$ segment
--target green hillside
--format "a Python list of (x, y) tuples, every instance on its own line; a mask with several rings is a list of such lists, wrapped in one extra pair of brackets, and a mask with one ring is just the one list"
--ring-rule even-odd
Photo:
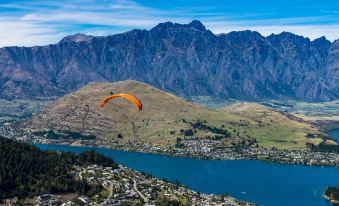
[[(112, 83), (91, 83), (78, 91), (67, 95), (59, 99), (31, 119), (21, 123), (21, 127), (32, 130), (68, 130), (97, 136), (97, 143), (106, 146), (111, 143), (124, 142), (145, 142), (157, 145), (175, 145), (177, 137), (208, 138), (218, 137), (222, 134), (227, 134), (228, 138), (221, 138), (227, 144), (247, 138), (255, 138), (260, 145), (267, 147), (273, 147), (291, 149), (306, 149), (305, 142), (311, 142), (317, 144), (322, 141), (320, 132), (310, 124), (293, 116), (281, 113), (256, 104), (238, 104), (219, 110), (210, 109), (184, 100), (143, 83), (128, 80)], [(116, 99), (110, 102), (103, 108), (98, 107), (99, 100), (111, 93), (128, 93), (137, 96), (143, 104), (143, 111), (138, 111), (131, 103), (124, 99)], [(202, 123), (203, 127), (196, 127), (197, 122)]]

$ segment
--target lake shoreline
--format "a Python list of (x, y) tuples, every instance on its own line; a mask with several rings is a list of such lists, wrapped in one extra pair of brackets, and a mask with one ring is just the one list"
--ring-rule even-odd
[(135, 151), (145, 153), (172, 156), (193, 158), (197, 159), (218, 160), (233, 160), (237, 159), (252, 160), (260, 160), (285, 164), (329, 166), (339, 167), (339, 153), (318, 151), (316, 147), (302, 150), (292, 150), (273, 148), (267, 148), (257, 145), (256, 146), (250, 145), (231, 146), (231, 147), (222, 145), (220, 141), (208, 139), (185, 139), (180, 141), (180, 144), (170, 146), (158, 145), (154, 145), (150, 143), (134, 142), (130, 142), (126, 143), (121, 140), (108, 141), (102, 138), (97, 138), (88, 140), (72, 139), (67, 140), (63, 139), (57, 140), (49, 139), (40, 136), (38, 137), (22, 139), (20, 140), (33, 143), (69, 145), (72, 146), (90, 146), (114, 149), (125, 151)]
[[(232, 152), (225, 158), (219, 158), (212, 155), (192, 155), (188, 153), (182, 152), (174, 152), (173, 150), (169, 150), (163, 146), (155, 147), (158, 149), (152, 149), (148, 146), (143, 147), (132, 145), (98, 145), (88, 144), (88, 142), (80, 143), (82, 142), (67, 142), (53, 141), (43, 142), (44, 143), (39, 142), (38, 144), (59, 145), (63, 145), (77, 147), (92, 147), (110, 149), (121, 151), (130, 152), (138, 152), (146, 154), (150, 154), (166, 156), (173, 157), (181, 157), (202, 160), (256, 160), (268, 162), (273, 163), (293, 165), (315, 166), (319, 166), (321, 167), (325, 166), (334, 167), (339, 167), (339, 155), (334, 153), (325, 153), (305, 151), (294, 151), (274, 150), (263, 148), (266, 152), (273, 152), (275, 156), (265, 155), (261, 155), (249, 153), (247, 155), (246, 153)], [(282, 154), (289, 153), (291, 152), (297, 152), (306, 153), (309, 157), (309, 154), (330, 156), (335, 155), (337, 156), (336, 161), (331, 163), (327, 162), (317, 162), (307, 161), (307, 162), (299, 160), (285, 158), (285, 156), (282, 160)]]
[(337, 142), (339, 143), (339, 128), (337, 128), (329, 130), (326, 132), (329, 137), (333, 139)]
[[(217, 161), (199, 160), (186, 157), (177, 157), (169, 156), (131, 151), (125, 151), (108, 148), (89, 146), (78, 146), (43, 144), (37, 144), (38, 148), (74, 152), (76, 153), (87, 150), (92, 149), (112, 158), (121, 164), (131, 169), (153, 175), (158, 178), (165, 178), (171, 181), (178, 181), (195, 191), (207, 194), (221, 194), (226, 192), (231, 196), (247, 202), (255, 202), (259, 205), (294, 205), (292, 203), (298, 201), (303, 204), (297, 205), (328, 206), (323, 195), (323, 190), (329, 185), (333, 185), (338, 184), (338, 168), (334, 167), (326, 167), (284, 164), (273, 162), (258, 160), (223, 160)], [(205, 181), (209, 186), (196, 185), (198, 181)], [(312, 178), (315, 174), (323, 179)], [(300, 197), (299, 191), (303, 191), (304, 196)], [(278, 200), (272, 193), (281, 196)], [(308, 205), (306, 203), (314, 200), (316, 202)], [(281, 188), (273, 185), (286, 185)], [(267, 193), (267, 195), (262, 196), (262, 192)], [(272, 203), (273, 199), (275, 204), (270, 204), (266, 201)], [(314, 190), (318, 195), (314, 196)], [(287, 202), (291, 204), (282, 204)]]
[(334, 204), (339, 205), (339, 201), (337, 200), (335, 200), (325, 195), (324, 194), (324, 198), (328, 201)]

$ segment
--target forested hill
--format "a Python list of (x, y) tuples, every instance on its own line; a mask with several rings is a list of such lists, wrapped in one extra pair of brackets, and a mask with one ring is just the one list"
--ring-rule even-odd
[(59, 96), (78, 89), (90, 82), (110, 82), (131, 79), (147, 83), (165, 91), (169, 91), (181, 97), (208, 96), (246, 100), (283, 99), (289, 98), (310, 101), (329, 101), (339, 98), (339, 63), (339, 40), (331, 42), (323, 37), (312, 41), (305, 37), (286, 32), (265, 37), (255, 31), (238, 31), (225, 34), (217, 35), (206, 29), (200, 21), (193, 21), (188, 24), (179, 24), (168, 22), (160, 24), (148, 31), (144, 30), (133, 30), (125, 33), (102, 37), (96, 37), (79, 34), (66, 37), (58, 43), (53, 45), (29, 47), (8, 47), (0, 48), (0, 98), (6, 99), (33, 98)]
[(339, 204), (339, 186), (335, 187), (336, 186), (330, 186), (332, 187), (328, 187), (325, 192), (325, 197), (327, 198), (334, 203), (335, 203)]
[(86, 166), (87, 165), (96, 164), (116, 168), (119, 166), (111, 159), (103, 156), (93, 151), (88, 151), (78, 154), (53, 151), (43, 151), (31, 145), (0, 137), (0, 200), (13, 197), (25, 197), (33, 195), (37, 195), (47, 193), (54, 193), (77, 192), (81, 194), (92, 194), (100, 191), (100, 186), (91, 186), (84, 182), (77, 181), (69, 174), (69, 170), (72, 165)]

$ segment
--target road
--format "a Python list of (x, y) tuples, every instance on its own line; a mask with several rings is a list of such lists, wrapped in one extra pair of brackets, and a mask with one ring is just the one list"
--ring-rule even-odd
[(133, 179), (133, 186), (134, 190), (138, 193), (145, 203), (146, 205), (148, 203), (148, 199), (137, 189), (137, 185), (135, 179)]
[(113, 181), (111, 181), (110, 184), (110, 191), (109, 195), (107, 199), (110, 199), (112, 197), (113, 193)]
[(80, 171), (79, 176), (81, 182), (83, 179), (82, 175), (82, 171)]

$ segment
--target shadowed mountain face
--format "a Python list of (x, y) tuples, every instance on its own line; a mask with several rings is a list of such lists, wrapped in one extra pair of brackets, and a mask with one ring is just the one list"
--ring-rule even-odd
[(339, 90), (339, 41), (330, 42), (323, 37), (312, 41), (304, 37), (285, 32), (277, 35), (271, 35), (265, 38), (256, 32), (248, 31), (232, 32), (227, 34), (215, 35), (204, 27), (199, 21), (194, 21), (189, 24), (162, 23), (150, 30), (133, 30), (125, 33), (104, 37), (95, 37), (78, 34), (66, 37), (57, 44), (53, 45), (34, 47), (6, 47), (0, 49), (0, 97), (8, 99), (60, 96), (68, 92), (79, 88), (91, 81), (114, 81), (130, 79), (142, 81), (164, 90), (172, 92), (182, 97), (203, 96), (209, 96), (247, 100), (261, 100), (267, 98), (279, 99), (284, 98), (292, 98), (309, 101), (328, 101), (338, 98)]

